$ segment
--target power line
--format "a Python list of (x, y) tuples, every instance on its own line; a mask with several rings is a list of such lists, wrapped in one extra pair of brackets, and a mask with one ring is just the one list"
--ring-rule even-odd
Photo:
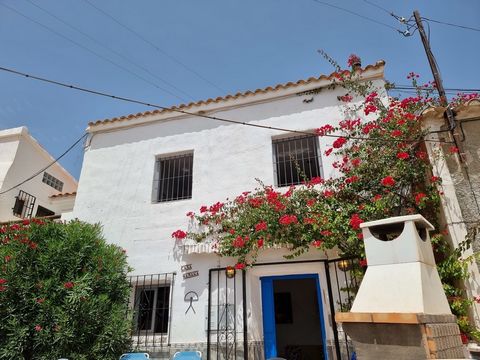
[(375, 23), (389, 28), (401, 33), (403, 33), (403, 32), (393, 26), (374, 19), (360, 14), (342, 7), (326, 2), (318, 0), (312, 0), (313, 2), (327, 6), (346, 12), (350, 14), (364, 19)]
[(188, 71), (217, 89), (225, 94), (226, 91), (208, 79), (192, 68), (188, 66), (184, 63), (172, 55), (163, 50), (142, 35), (130, 27), (124, 24), (104, 10), (98, 7), (88, 0), (83, 0), (88, 4), (99, 12), (105, 16), (109, 18), (120, 26), (133, 34), (138, 38), (147, 44), (152, 47), (158, 52), (167, 57)]
[(64, 152), (59, 156), (56, 158), (46, 166), (35, 173), (26, 179), (12, 187), (8, 189), (1, 192), (0, 191), (0, 195), (4, 194), (18, 187), (31, 180), (42, 173), (54, 164), (56, 163), (64, 156), (70, 151), (83, 139), (89, 134), (85, 133), (78, 139)]
[[(480, 89), (468, 88), (445, 88), (446, 91), (450, 91), (450, 92), (454, 91), (465, 92), (480, 92)], [(394, 88), (397, 89), (413, 89), (413, 90), (417, 89), (416, 87), (407, 85), (394, 85)]]
[[(193, 116), (197, 116), (202, 118), (225, 122), (227, 123), (254, 127), (264, 129), (274, 130), (297, 134), (308, 135), (313, 135), (312, 132), (282, 128), (273, 126), (254, 124), (243, 121), (229, 119), (203, 114), (190, 112), (173, 107), (167, 107), (125, 97), (110, 94), (73, 85), (66, 84), (62, 82), (24, 73), (19, 71), (3, 67), (0, 67), (0, 71), (8, 72), (17, 75), (36, 80), (59, 86), (75, 90), (126, 102), (147, 106), (163, 110), (175, 112), (186, 115)], [(373, 139), (362, 137), (326, 134), (325, 137), (350, 139), (355, 140), (359, 140), (383, 142), (392, 142), (396, 143), (412, 141), (407, 139)], [(425, 141), (435, 142), (452, 143), (448, 141), (440, 140), (433, 140), (425, 139)]]
[(36, 20), (22, 13), (16, 9), (9, 6), (4, 3), (0, 2), (0, 5), (21, 16), (51, 32), (81, 48), (99, 58), (107, 62), (145, 82), (164, 92), (169, 94), (183, 101), (186, 100), (166, 89), (159, 86), (153, 82), (143, 77), (123, 66), (100, 54), (93, 50), (70, 38), (48, 26), (43, 24)]
[(392, 16), (393, 16), (393, 12), (390, 11), (377, 4), (371, 2), (367, 0), (363, 0), (364, 2), (381, 10)]
[(459, 28), (475, 31), (480, 32), (480, 29), (467, 26), (450, 23), (432, 19), (428, 18), (422, 17), (422, 20), (425, 20), (441, 24)]
[(193, 96), (192, 96), (166, 80), (158, 76), (152, 72), (147, 68), (135, 62), (127, 57), (121, 53), (113, 49), (109, 46), (99, 41), (92, 36), (78, 28), (70, 24), (46, 9), (35, 3), (31, 0), (25, 0), (42, 11), (49, 15), (70, 28), (86, 37), (100, 46), (108, 50), (116, 55), (120, 57), (129, 63), (141, 69), (158, 80), (169, 86), (193, 100)]

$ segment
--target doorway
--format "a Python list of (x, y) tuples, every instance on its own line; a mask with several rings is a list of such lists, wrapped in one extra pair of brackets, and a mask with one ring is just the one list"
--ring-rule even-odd
[(264, 338), (265, 358), (280, 357), (291, 360), (325, 359), (326, 350), (324, 322), (320, 288), (318, 274), (303, 274), (299, 275), (293, 275), (261, 277)]

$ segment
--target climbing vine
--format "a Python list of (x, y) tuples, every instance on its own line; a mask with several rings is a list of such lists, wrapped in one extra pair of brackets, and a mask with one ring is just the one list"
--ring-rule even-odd
[[(441, 178), (432, 175), (424, 141), (429, 131), (422, 124), (419, 114), (427, 107), (439, 105), (438, 99), (432, 95), (435, 90), (435, 84), (431, 82), (420, 85), (418, 74), (410, 73), (407, 77), (417, 89), (416, 95), (402, 99), (387, 97), (384, 89), (374, 87), (373, 83), (363, 80), (358, 56), (352, 55), (348, 60), (349, 70), (344, 70), (328, 55), (322, 54), (335, 68), (333, 87), (340, 87), (346, 91), (339, 98), (345, 116), (342, 121), (322, 126), (314, 131), (316, 136), (332, 138), (332, 146), (324, 150), (324, 155), (336, 158), (333, 164), (337, 171), (337, 176), (326, 179), (318, 177), (309, 179), (305, 177), (303, 183), (284, 189), (278, 189), (260, 182), (257, 188), (244, 192), (233, 199), (201, 207), (197, 213), (190, 212), (186, 215), (192, 220), (192, 228), (187, 232), (180, 230), (173, 233), (172, 237), (179, 239), (189, 238), (199, 242), (210, 241), (219, 255), (237, 258), (235, 267), (241, 269), (256, 261), (259, 250), (268, 247), (284, 247), (291, 250), (285, 258), (293, 258), (313, 248), (321, 250), (336, 248), (341, 256), (361, 258), (360, 265), (366, 266), (364, 248), (360, 223), (395, 216), (420, 213), (438, 228), (439, 199), (442, 195)], [(439, 270), (452, 310), (459, 318), (459, 324), (463, 332), (476, 336), (478, 332), (468, 323), (467, 312), (473, 300), (464, 299), (464, 292), (459, 284), (469, 275), (466, 269), (469, 259), (462, 259), (462, 253), (471, 244), (466, 240), (460, 248), (453, 250), (440, 232), (432, 238)], [(459, 150), (450, 143), (446, 152), (454, 156)], [(457, 97), (454, 102), (459, 102), (479, 95)]]

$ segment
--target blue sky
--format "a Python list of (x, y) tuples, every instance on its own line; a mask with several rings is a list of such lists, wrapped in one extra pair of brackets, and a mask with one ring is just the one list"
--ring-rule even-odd
[[(404, 37), (388, 26), (404, 30), (403, 26), (384, 11), (361, 0), (326, 1), (382, 23), (382, 25), (312, 0), (141, 0), (0, 0), (0, 66), (64, 82), (167, 106), (189, 101), (209, 98), (330, 73), (333, 69), (316, 51), (322, 48), (343, 65), (351, 52), (361, 56), (364, 66), (382, 59), (386, 61), (386, 78), (398, 84), (407, 84), (406, 75), (411, 71), (421, 74), (425, 82), (431, 79), (429, 67), (419, 36)], [(34, 137), (54, 156), (58, 156), (83, 134), (89, 121), (144, 111), (146, 107), (89, 95), (0, 72), (0, 129), (26, 125)], [(480, 32), (430, 23), (431, 44), (447, 88), (480, 88), (480, 73), (478, 69)], [(423, 17), (472, 27), (480, 29), (480, 2), (476, 0), (439, 0), (395, 1), (368, 0), (408, 19), (416, 8)], [(82, 146), (78, 146), (59, 162), (78, 179), (83, 155)]]

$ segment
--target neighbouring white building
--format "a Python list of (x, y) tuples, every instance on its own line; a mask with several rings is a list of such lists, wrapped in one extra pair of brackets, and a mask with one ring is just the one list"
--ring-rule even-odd
[[(29, 134), (27, 127), (20, 127), (0, 131), (0, 222), (14, 221), (27, 218), (57, 215), (72, 211), (74, 195), (77, 188), (77, 181), (61, 165), (55, 162), (45, 170), (40, 171), (56, 160)], [(62, 198), (69, 198), (69, 201), (60, 202), (56, 199), (62, 194)], [(39, 171), (37, 176), (28, 181), (24, 181)]]
[[(292, 260), (285, 260), (286, 249), (267, 249), (260, 253), (257, 264), (246, 271), (239, 271), (231, 278), (226, 276), (225, 268), (233, 263), (233, 259), (219, 257), (207, 245), (176, 242), (171, 235), (176, 229), (188, 227), (187, 212), (237, 195), (258, 186), (256, 179), (279, 188), (302, 181), (294, 171), (286, 175), (278, 169), (292, 169), (295, 157), (309, 176), (334, 176), (333, 159), (324, 155), (324, 149), (331, 146), (332, 139), (222, 122), (176, 112), (176, 109), (249, 123), (294, 130), (310, 131), (323, 125), (339, 123), (343, 118), (341, 97), (347, 92), (334, 84), (334, 74), (184, 105), (90, 123), (87, 130), (89, 134), (74, 208), (73, 216), (85, 221), (102, 223), (107, 240), (125, 248), (133, 270), (131, 279), (134, 290), (130, 299), (135, 313), (134, 346), (154, 352), (158, 358), (168, 358), (179, 349), (201, 350), (205, 359), (228, 359), (245, 358), (256, 359), (274, 356), (335, 359), (339, 353), (347, 351), (339, 345), (346, 339), (335, 325), (333, 314), (349, 295), (342, 291), (348, 280), (333, 252), (329, 254), (313, 249), (308, 253)], [(382, 97), (386, 97), (383, 78), (384, 62), (378, 62), (361, 70), (361, 78), (373, 82)]]

